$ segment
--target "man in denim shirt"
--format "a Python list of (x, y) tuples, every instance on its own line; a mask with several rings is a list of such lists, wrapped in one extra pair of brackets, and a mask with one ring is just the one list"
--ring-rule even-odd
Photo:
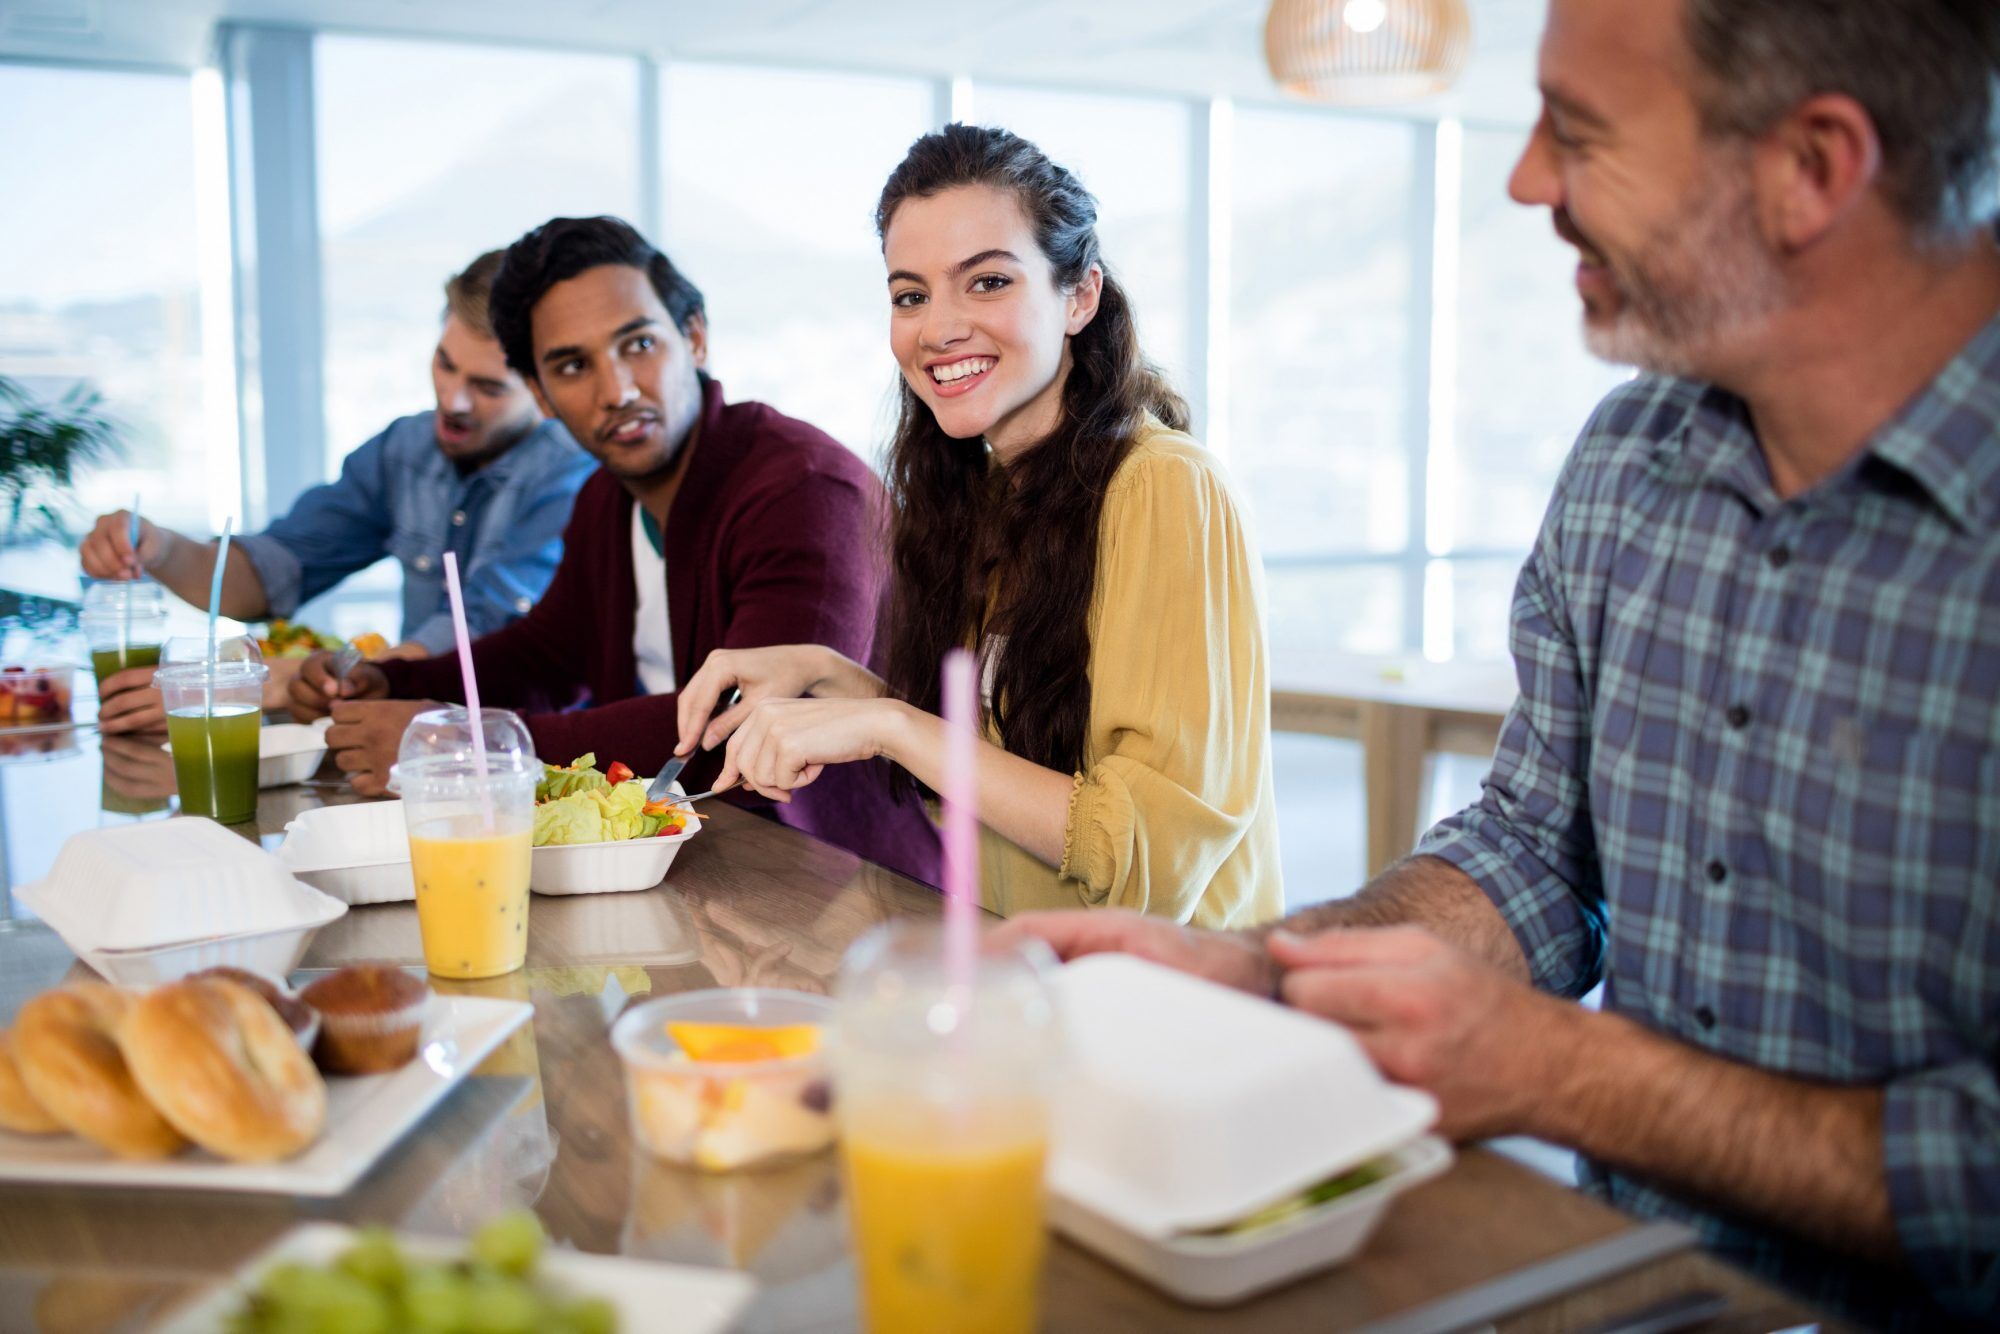
[[(1478, 802), (1439, 823), (1404, 860), (1349, 900), (1302, 912), (1264, 940), (1096, 915), (1024, 923), (1068, 955), (1120, 948), (1244, 986), (1348, 1026), (1387, 1076), (1437, 1095), (1444, 1132), (1463, 1140), (1524, 1133), (1580, 1150), (1584, 1185), (1626, 1211), (1689, 1222), (1713, 1250), (1872, 1326), (2000, 1328), (2000, 248), (1992, 231), (2000, 5), (1983, 0), (1553, 0), (1539, 62), (1544, 110), (1509, 187), (1577, 248), (1587, 341), (1599, 355), (1653, 372), (1611, 394), (1567, 461), (1514, 597), (1510, 641), (1520, 687)], [(1601, 1009), (1569, 1004), (1603, 982)]]
[[(561, 536), (577, 492), (594, 465), (557, 420), (544, 420), (522, 378), (508, 367), (487, 316), (487, 295), (503, 251), (485, 254), (446, 283), (447, 310), (432, 366), (437, 408), (398, 419), (346, 457), (339, 480), (312, 488), (266, 530), (233, 541), (222, 593), (222, 613), (242, 621), (291, 616), (299, 606), (387, 555), (403, 565), (403, 619), (396, 656), (423, 657), (449, 647), (454, 636), (443, 584), (442, 555), (455, 551), (463, 577), (469, 628), (475, 637), (500, 628), (528, 611), (546, 588), (561, 555)], [(193, 605), (206, 607), (217, 548), (143, 521), (136, 553), (129, 543), (128, 515), (123, 511), (100, 518), (81, 549), (84, 572), (96, 578), (135, 578), (145, 572)], [(104, 683), (100, 726), (113, 733), (160, 726), (161, 712), (148, 668), (116, 674)]]

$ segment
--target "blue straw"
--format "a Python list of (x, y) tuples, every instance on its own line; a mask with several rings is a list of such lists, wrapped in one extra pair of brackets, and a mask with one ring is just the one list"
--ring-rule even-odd
[(208, 707), (212, 715), (215, 665), (217, 650), (217, 622), (221, 595), (234, 518), (226, 520), (219, 540), (211, 586), (208, 614), (207, 645), (208, 671)]

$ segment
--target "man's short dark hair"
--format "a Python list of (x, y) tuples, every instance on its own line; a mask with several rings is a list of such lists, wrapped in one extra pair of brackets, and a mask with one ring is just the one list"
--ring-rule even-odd
[(1707, 130), (1717, 134), (1759, 136), (1806, 99), (1821, 93), (1846, 94), (1868, 111), (1882, 144), (1884, 191), (1902, 219), (1920, 234), (1957, 234), (1992, 217), (1991, 186), (1996, 153), (1996, 115), (2000, 115), (2000, 4), (1993, 0), (1685, 0), (1687, 32), (1701, 78), (1695, 99)]
[(690, 319), (706, 315), (701, 291), (634, 228), (618, 218), (602, 216), (590, 218), (555, 218), (523, 235), (507, 249), (499, 271), (493, 280), (488, 303), (492, 324), (508, 364), (526, 379), (535, 379), (531, 316), (534, 306), (551, 287), (593, 268), (612, 264), (643, 270), (679, 330), (686, 333)]

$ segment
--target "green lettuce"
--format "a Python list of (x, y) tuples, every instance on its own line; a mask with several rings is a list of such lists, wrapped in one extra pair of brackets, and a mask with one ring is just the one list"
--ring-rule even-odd
[(544, 764), (544, 775), (537, 785), (534, 799), (539, 803), (557, 800), (579, 793), (607, 788), (609, 784), (605, 775), (596, 769), (594, 752), (577, 758), (567, 768)]
[(534, 808), (533, 846), (570, 845), (654, 837), (668, 822), (664, 816), (645, 813), (645, 783), (635, 780), (613, 786), (603, 784), (545, 802)]

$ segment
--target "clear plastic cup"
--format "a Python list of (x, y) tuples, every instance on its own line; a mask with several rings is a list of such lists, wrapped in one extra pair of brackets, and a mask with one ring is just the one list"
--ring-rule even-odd
[(475, 753), (468, 710), (453, 707), (421, 713), (406, 727), (391, 785), (401, 794), (410, 842), (419, 923), (426, 966), (437, 977), (459, 979), (494, 977), (521, 968), (525, 961), (534, 789), (542, 771), (523, 723), (507, 710), (481, 710), (484, 761)]
[(1048, 981), (1054, 958), (1034, 941), (1005, 951), (983, 946), (969, 986), (946, 974), (941, 928), (933, 924), (895, 923), (873, 932), (850, 950), (836, 989), (837, 1006), (830, 1055), (864, 1327), (876, 1334), (950, 1330), (1026, 1334), (1035, 1329), (1045, 1244), (1043, 1187), (1051, 1088), (1062, 1046), (1055, 1000)]
[(168, 622), (163, 588), (149, 580), (93, 582), (85, 591), (79, 621), (91, 655), (93, 672), (100, 688), (108, 677), (128, 668), (159, 665)]
[(263, 688), (268, 674), (252, 643), (248, 655), (238, 652), (226, 658), (218, 651), (218, 661), (183, 661), (159, 667), (153, 683), (162, 693), (182, 814), (207, 816), (223, 824), (244, 823), (256, 816)]

